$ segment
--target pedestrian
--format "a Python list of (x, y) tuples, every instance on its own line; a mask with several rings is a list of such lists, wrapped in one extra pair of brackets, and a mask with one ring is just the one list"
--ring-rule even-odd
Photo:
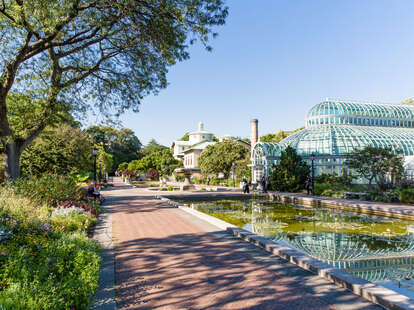
[(262, 190), (265, 194), (267, 192), (266, 189), (266, 179), (264, 175), (263, 175), (261, 179), (260, 180), (260, 184), (262, 188)]
[(243, 193), (248, 194), (249, 192), (249, 184), (246, 177), (244, 177), (243, 180)]
[(310, 180), (309, 176), (307, 176), (305, 182), (305, 188), (307, 192), (307, 195), (311, 194), (310, 193)]
[(207, 184), (209, 187), (210, 181), (210, 177), (208, 175), (206, 182), (207, 180)]

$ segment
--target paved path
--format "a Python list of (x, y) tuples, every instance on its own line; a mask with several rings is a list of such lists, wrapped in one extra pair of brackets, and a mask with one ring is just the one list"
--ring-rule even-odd
[(118, 186), (104, 194), (111, 197), (112, 204), (108, 207), (112, 213), (115, 259), (116, 296), (118, 309), (307, 309), (311, 310), (336, 309), (382, 309), (341, 288), (334, 285), (277, 257), (271, 256), (257, 247), (239, 240), (209, 224), (179, 209), (173, 209), (152, 198), (148, 192), (128, 187)]

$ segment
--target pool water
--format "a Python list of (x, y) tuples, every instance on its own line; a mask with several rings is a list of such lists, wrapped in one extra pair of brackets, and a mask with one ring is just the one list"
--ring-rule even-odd
[(414, 221), (344, 211), (327, 208), (297, 206), (262, 200), (228, 200), (191, 201), (187, 200), (182, 202), (200, 211), (257, 234), (297, 249), (315, 258), (328, 263), (367, 280), (391, 288), (414, 299)]

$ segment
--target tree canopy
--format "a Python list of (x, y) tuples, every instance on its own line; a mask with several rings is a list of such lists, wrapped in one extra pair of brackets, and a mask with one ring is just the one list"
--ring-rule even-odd
[(161, 150), (157, 150), (148, 154), (139, 160), (135, 160), (131, 161), (128, 165), (128, 170), (132, 170), (136, 172), (142, 173), (146, 173), (150, 170), (157, 170), (161, 176), (162, 175), (167, 176), (172, 174), (175, 168), (177, 168), (182, 164), (173, 157), (171, 150), (167, 149), (163, 149)]
[(370, 186), (374, 182), (375, 182), (379, 191), (385, 190), (387, 183), (393, 185), (399, 181), (404, 176), (403, 157), (393, 153), (391, 148), (381, 148), (368, 145), (362, 149), (355, 149), (347, 155), (346, 165), (358, 174), (352, 176), (358, 178), (363, 177), (368, 180)]
[[(203, 175), (216, 174), (223, 173), (226, 178), (228, 177), (233, 168), (233, 162), (236, 166), (239, 161), (244, 161), (249, 151), (246, 147), (242, 146), (241, 144), (231, 140), (224, 140), (226, 141), (216, 143), (212, 145), (207, 146), (201, 154), (199, 160), (199, 164), (201, 171)], [(238, 170), (242, 171), (241, 166)]]
[(81, 129), (67, 125), (62, 125), (57, 128), (46, 129), (23, 153), (21, 159), (21, 166), (23, 175), (40, 175), (47, 172), (57, 174), (76, 173), (86, 171), (91, 171), (93, 166), (92, 149), (92, 141), (87, 134), (81, 131)]
[(294, 133), (304, 129), (303, 125), (302, 127), (296, 129), (290, 132), (280, 130), (279, 132), (275, 133), (271, 133), (261, 136), (260, 139), (261, 142), (273, 142), (277, 143), (279, 142), (290, 135)]
[(298, 155), (295, 149), (289, 146), (284, 150), (282, 151), (279, 163), (271, 167), (271, 173), (269, 177), (269, 183), (271, 188), (275, 190), (284, 191), (295, 192), (300, 190), (305, 187), (306, 178), (309, 176), (310, 170), (309, 166), (303, 161), (300, 155)]
[[(228, 12), (222, 0), (137, 0), (116, 1), (108, 0), (28, 1), (5, 0), (0, 7), (0, 34), (2, 41), (0, 47), (0, 136), (6, 156), (6, 173), (9, 178), (19, 177), (18, 161), (21, 153), (46, 126), (51, 125), (56, 111), (68, 111), (82, 115), (87, 111), (95, 111), (108, 117), (116, 116), (130, 109), (137, 111), (142, 98), (151, 93), (156, 93), (167, 86), (166, 75), (169, 67), (178, 62), (189, 58), (188, 46), (198, 40), (209, 49), (208, 42), (210, 37), (215, 35), (213, 27), (224, 24)], [(26, 137), (16, 136), (9, 119), (10, 115), (7, 100), (10, 94), (29, 96), (28, 104), (39, 106), (33, 126), (26, 126)], [(20, 123), (24, 125), (25, 113), (20, 118)]]
[(112, 174), (121, 162), (128, 162), (141, 158), (143, 156), (141, 153), (142, 144), (131, 129), (127, 128), (115, 129), (108, 126), (90, 126), (86, 131), (95, 144), (102, 146), (104, 151), (112, 156), (113, 163), (110, 170), (108, 172)]

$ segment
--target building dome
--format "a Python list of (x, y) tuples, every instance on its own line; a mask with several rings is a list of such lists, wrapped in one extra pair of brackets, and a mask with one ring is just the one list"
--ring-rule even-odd
[[(340, 174), (347, 168), (345, 164), (347, 156), (350, 152), (370, 146), (385, 148), (390, 148), (394, 154), (403, 155), (405, 162), (414, 155), (414, 106), (406, 105), (333, 100), (328, 99), (311, 108), (307, 116), (305, 129), (292, 134), (278, 143), (256, 143), (252, 152), (253, 181), (260, 179), (262, 175), (268, 175), (271, 165), (278, 162), (282, 150), (289, 146), (295, 149), (298, 153), (308, 164), (312, 164), (311, 157), (312, 153), (316, 156), (315, 165), (315, 174), (330, 173)], [(407, 177), (414, 177), (414, 168), (405, 165)]]
[(393, 128), (369, 126), (343, 126), (327, 125), (323, 126), (322, 125), (309, 127), (286, 138), (279, 143), (280, 148), (284, 149), (288, 146), (295, 148), (299, 155), (306, 157), (312, 154), (319, 155), (340, 156), (344, 156), (355, 149), (361, 149), (369, 145), (383, 148), (390, 147), (394, 153), (406, 156), (410, 156), (414, 155), (414, 129), (400, 128)]
[(327, 100), (316, 105), (309, 111), (306, 121), (306, 127), (310, 126), (328, 124), (346, 124), (372, 126), (397, 127), (403, 127), (414, 128), (414, 106), (397, 104), (372, 103), (366, 102), (331, 100)]

